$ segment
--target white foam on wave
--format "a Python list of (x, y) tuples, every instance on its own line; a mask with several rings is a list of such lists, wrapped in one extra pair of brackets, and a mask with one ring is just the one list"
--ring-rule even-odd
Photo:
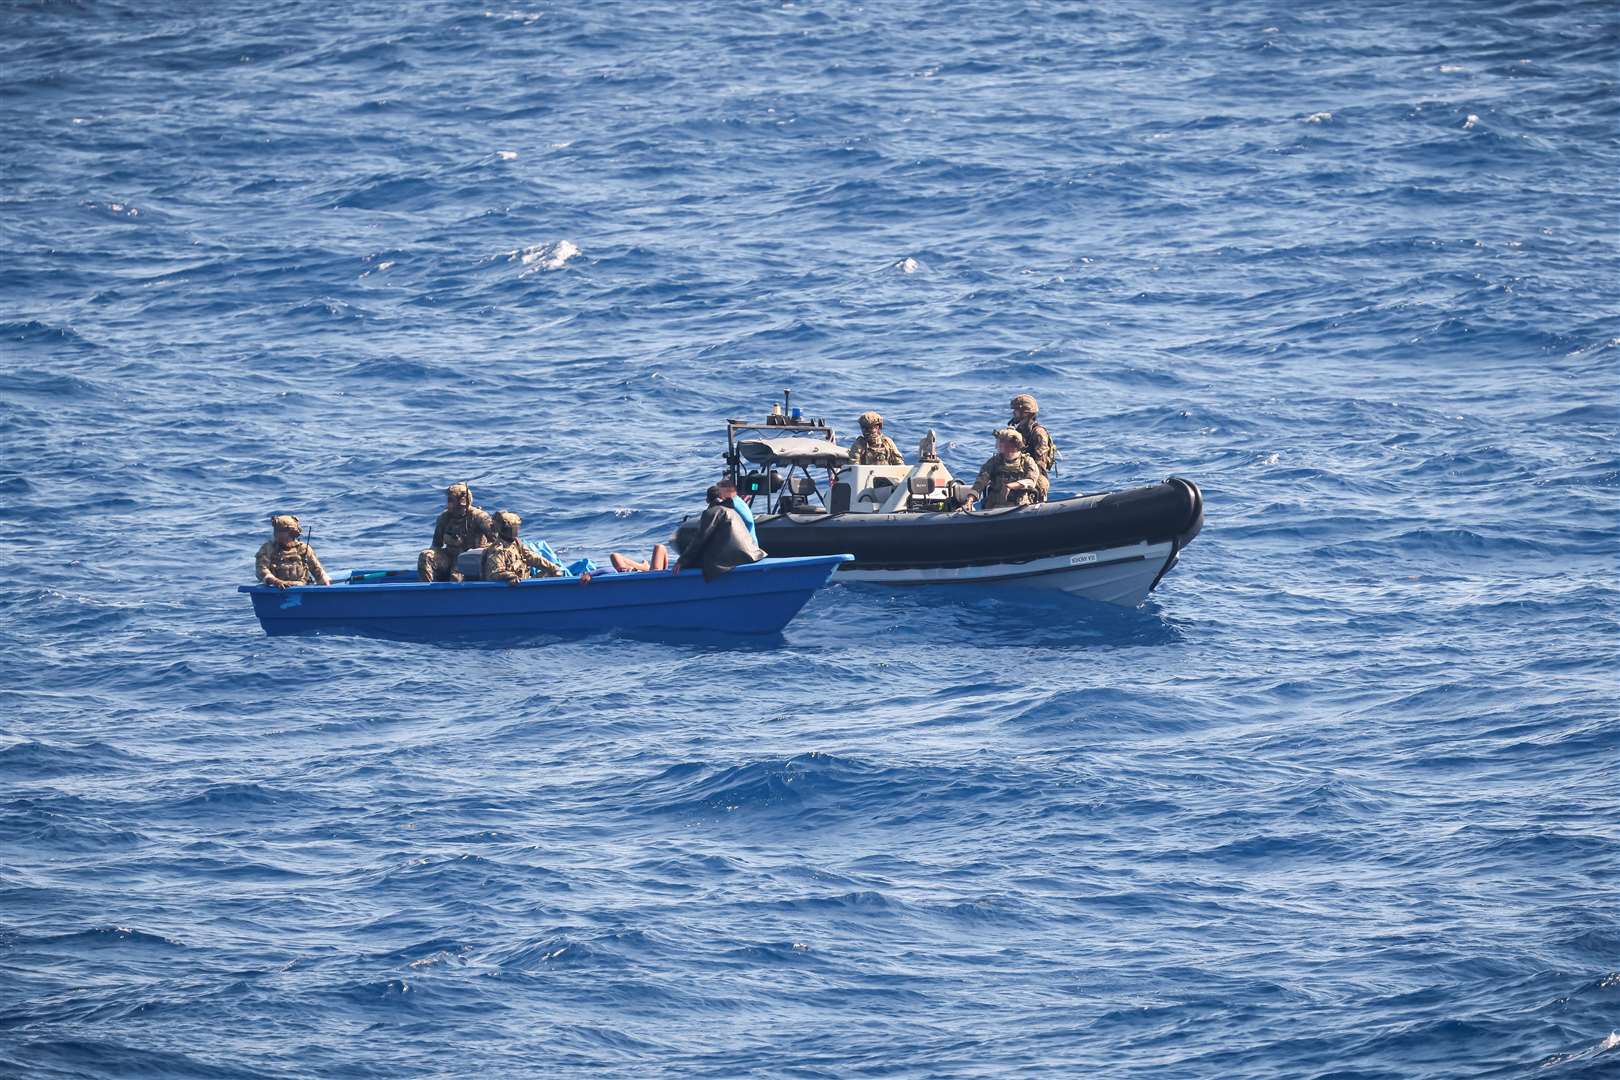
[(497, 151), (497, 156), (500, 160), (507, 161), (515, 160), (518, 156), (517, 152), (508, 150)]
[(1545, 1069), (1557, 1066), (1565, 1066), (1575, 1062), (1587, 1061), (1620, 1048), (1620, 1032), (1612, 1032), (1592, 1046), (1582, 1050), (1554, 1055), (1542, 1063), (1541, 1068)]
[(1441, 64), (1438, 70), (1442, 73), (1465, 73), (1468, 69), (1461, 65), (1455, 65)]
[(514, 10), (503, 13), (498, 13), (492, 10), (485, 10), (482, 17), (507, 21), (511, 21), (526, 25), (531, 25), (542, 18), (542, 12), (527, 12)]
[(1479, 117), (1474, 114), (1469, 114), (1466, 118), (1462, 126), (1462, 130), (1470, 130), (1478, 123)]
[(508, 260), (520, 262), (523, 266), (525, 274), (543, 270), (561, 269), (570, 259), (580, 254), (580, 249), (569, 240), (560, 240), (553, 244), (540, 244), (512, 251), (507, 253)]
[(1315, 113), (1305, 118), (1305, 122), (1310, 123), (1324, 123), (1333, 120), (1333, 113), (1324, 111)]
[(895, 267), (908, 275), (917, 272), (921, 267), (919, 262), (914, 258), (908, 256), (896, 263)]

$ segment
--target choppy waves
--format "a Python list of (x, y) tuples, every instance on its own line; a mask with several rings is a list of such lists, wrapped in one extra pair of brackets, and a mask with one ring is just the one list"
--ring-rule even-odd
[[(1365, 11), (786, 4), (757, 10), (372, 8), (161, 14), (123, 4), (26, 6), (7, 13), (0, 169), (0, 528), (18, 572), (0, 603), (0, 1071), (21, 1076), (897, 1075), (1600, 1077), (1620, 1062), (1620, 841), (1613, 824), (1620, 658), (1618, 229), (1614, 6), (1505, 3)], [(302, 514), (327, 567), (413, 563), (448, 481), (469, 481), (486, 508), (511, 507), (568, 558), (662, 541), (718, 469), (722, 419), (763, 411), (782, 389), (840, 426), (877, 407), (906, 451), (931, 427), (956, 472), (975, 469), (1012, 392), (1034, 392), (1064, 454), (1055, 489), (1086, 492), (1186, 474), (1204, 487), (1210, 524), (1146, 608), (1130, 612), (972, 592), (944, 596), (832, 587), (776, 640), (682, 643), (595, 638), (505, 646), (266, 640), (237, 595), (271, 510)]]

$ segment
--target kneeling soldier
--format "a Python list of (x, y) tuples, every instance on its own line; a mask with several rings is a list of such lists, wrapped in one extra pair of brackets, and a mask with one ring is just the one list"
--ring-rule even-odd
[[(485, 581), (502, 581), (514, 585), (530, 576), (530, 567), (539, 569), (542, 577), (564, 577), (564, 569), (518, 541), (521, 519), (516, 513), (504, 511), (494, 516), (498, 539), (483, 549), (481, 578)], [(589, 574), (581, 574), (581, 583), (589, 582)]]
[(291, 586), (314, 583), (323, 586), (330, 584), (330, 580), (312, 548), (300, 539), (301, 533), (298, 517), (290, 515), (277, 515), (272, 517), (273, 539), (259, 547), (256, 556), (256, 575), (264, 584), (284, 589)]
[(432, 546), (419, 554), (418, 579), (425, 582), (440, 580), (459, 582), (464, 578), (456, 568), (457, 559), (464, 552), (484, 545), (494, 537), (495, 530), (488, 513), (472, 504), (470, 488), (464, 483), (455, 483), (446, 489), (447, 508), (437, 517)]

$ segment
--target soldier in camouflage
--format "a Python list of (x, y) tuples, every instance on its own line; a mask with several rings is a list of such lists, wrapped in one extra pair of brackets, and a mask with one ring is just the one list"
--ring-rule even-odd
[(1056, 460), (1056, 450), (1048, 431), (1038, 421), (1038, 404), (1033, 395), (1023, 394), (1011, 399), (1012, 418), (1009, 424), (1022, 435), (1025, 450), (1040, 468), (1041, 476), (1037, 501), (1045, 502), (1049, 489), (1049, 474)]
[[(521, 518), (515, 513), (504, 511), (494, 516), (497, 540), (483, 548), (481, 578), (485, 581), (501, 581), (514, 585), (531, 576), (530, 568), (538, 569), (540, 577), (559, 577), (565, 574), (563, 568), (520, 542), (519, 537)], [(581, 574), (581, 583), (589, 583), (590, 574)]]
[(903, 457), (896, 444), (882, 432), (883, 418), (875, 410), (861, 414), (858, 420), (863, 434), (854, 440), (849, 450), (850, 463), (858, 465), (904, 465)]
[(472, 503), (472, 494), (466, 483), (455, 483), (446, 489), (447, 508), (437, 518), (432, 546), (419, 554), (418, 577), (423, 582), (442, 581), (461, 582), (464, 576), (456, 569), (457, 560), (463, 552), (483, 546), (495, 536), (495, 527), (487, 513)]
[(1031, 505), (1037, 501), (1041, 478), (1039, 466), (1031, 456), (1023, 451), (1023, 437), (1015, 428), (1002, 428), (996, 430), (998, 453), (985, 463), (964, 499), (964, 508), (981, 499), (986, 510), (1007, 506)]
[(272, 517), (273, 539), (259, 547), (256, 556), (256, 575), (264, 584), (283, 589), (296, 585), (316, 584), (323, 586), (330, 584), (330, 580), (312, 548), (300, 539), (301, 531), (298, 518), (291, 515), (277, 515)]

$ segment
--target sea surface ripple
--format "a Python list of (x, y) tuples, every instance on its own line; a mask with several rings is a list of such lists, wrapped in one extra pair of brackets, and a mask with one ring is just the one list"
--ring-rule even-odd
[[(1620, 1070), (1620, 687), (1620, 10), (1613, 2), (1125, 3), (441, 3), (143, 5), (124, 0), (21, 1), (0, 9), (0, 532), (12, 565), (0, 618), (0, 1076), (74, 1077), (1603, 1077)], [(842, 428), (875, 407), (908, 453), (930, 426), (959, 474), (982, 462), (1012, 393), (1034, 392), (1063, 453), (1056, 489), (1096, 491), (1185, 475), (1204, 486), (1209, 526), (1142, 610), (833, 586), (779, 637), (760, 642), (570, 639), (449, 645), (265, 638), (240, 595), (271, 510), (302, 514), (328, 567), (412, 564), (451, 480), (572, 556), (649, 548), (717, 475), (725, 416), (761, 414), (781, 390)]]

